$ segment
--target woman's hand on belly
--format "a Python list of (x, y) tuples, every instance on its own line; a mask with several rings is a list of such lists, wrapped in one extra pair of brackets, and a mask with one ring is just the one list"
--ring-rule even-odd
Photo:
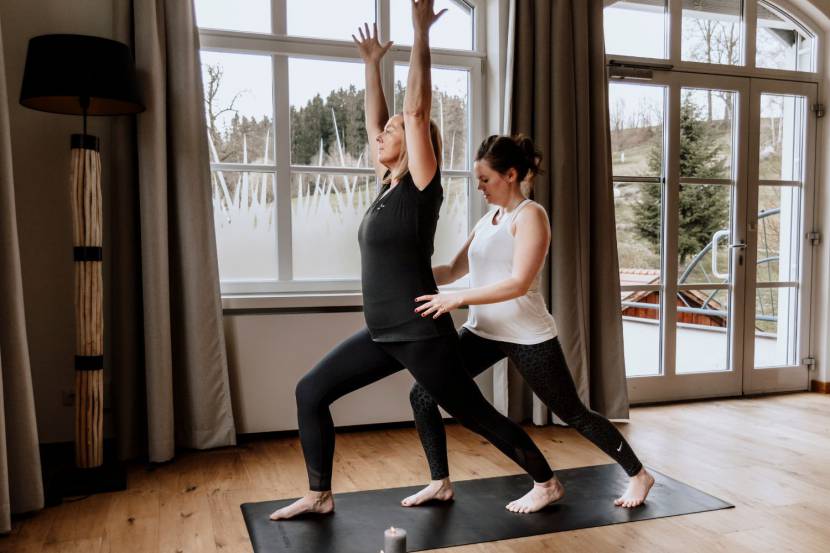
[(464, 302), (461, 294), (457, 293), (441, 293), (437, 294), (419, 296), (414, 300), (417, 302), (425, 302), (414, 310), (423, 317), (428, 316), (432, 314), (434, 319), (436, 319), (443, 314), (449, 312), (462, 306)]

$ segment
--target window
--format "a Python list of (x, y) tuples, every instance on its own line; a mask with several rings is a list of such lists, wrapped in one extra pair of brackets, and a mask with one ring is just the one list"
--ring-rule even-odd
[[(604, 0), (605, 45), (608, 55), (663, 60), (682, 67), (684, 62), (725, 66), (812, 72), (816, 72), (816, 35), (788, 11), (767, 0)], [(754, 37), (754, 42), (747, 42), (747, 36)], [(680, 32), (672, 34), (673, 28), (678, 28)]]
[(224, 0), (196, 0), (195, 4), (197, 24), (200, 28), (223, 29), (227, 30), (266, 33), (271, 32), (271, 0), (239, 0), (233, 4)]
[[(364, 122), (364, 68), (350, 37), (363, 22), (377, 22), (382, 41), (392, 38), (396, 46), (387, 54), (382, 69), (390, 113), (401, 110), (412, 38), (408, 0), (249, 0), (237, 3), (196, 0), (197, 23), (200, 27), (202, 69), (211, 158), (214, 215), (222, 293), (351, 291), (359, 289), (360, 261), (356, 229), (377, 191)], [(445, 197), (440, 214), (433, 263), (448, 262), (465, 240), (479, 203), (469, 201), (473, 184), (471, 156), (482, 127), (483, 54), (480, 48), (480, 13), (475, 1), (437, 0), (436, 9), (449, 9), (432, 30), (433, 92), (432, 116), (443, 132), (444, 151), (441, 163)]]
[[(667, 45), (668, 13), (667, 0), (606, 0), (606, 7), (604, 13), (605, 39), (606, 52), (614, 54), (664, 59), (668, 57), (668, 49)], [(631, 29), (646, 28), (650, 32), (630, 32)]]
[(758, 16), (756, 46), (756, 67), (804, 71), (815, 71), (814, 61), (815, 39), (814, 35), (790, 16), (769, 2), (759, 2), (757, 10)]
[(611, 82), (609, 88), (609, 99), (615, 210), (617, 233), (624, 338), (627, 374), (631, 376), (655, 375), (660, 373), (660, 303), (662, 278), (663, 192), (666, 88), (662, 86), (639, 85)]
[(682, 9), (682, 60), (729, 65), (737, 65), (741, 63), (742, 39), (742, 0), (683, 0)]
[[(465, 2), (456, 0), (436, 0), (434, 6), (436, 13), (443, 9), (447, 9), (447, 13), (442, 16), (442, 24), (453, 31), (434, 35), (431, 42), (433, 47), (438, 48), (469, 50), (474, 48), (473, 37), (473, 8)], [(413, 40), (411, 20), (410, 0), (391, 0), (390, 9), (391, 39), (400, 45), (411, 45)]]
[[(351, 35), (359, 26), (368, 21), (375, 21), (375, 0), (349, 0), (345, 1), (317, 0), (287, 0), (287, 35), (351, 41)], [(326, 22), (337, 22), (332, 25)], [(320, 16), (325, 13), (325, 17)]]

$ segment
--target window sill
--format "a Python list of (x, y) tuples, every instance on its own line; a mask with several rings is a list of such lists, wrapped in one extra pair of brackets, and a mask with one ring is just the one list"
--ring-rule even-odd
[[(292, 312), (357, 312), (362, 311), (362, 294), (357, 292), (333, 291), (329, 292), (264, 293), (235, 294), (229, 293), (221, 295), (223, 313), (234, 314), (247, 311)], [(439, 287), (440, 292), (450, 292), (469, 288), (468, 277), (464, 277), (455, 283)]]
[(331, 308), (338, 311), (343, 308), (362, 308), (362, 295), (358, 292), (334, 292), (330, 293), (296, 293), (274, 294), (231, 294), (223, 295), (221, 299), (223, 311), (270, 310), (308, 310), (313, 311)]

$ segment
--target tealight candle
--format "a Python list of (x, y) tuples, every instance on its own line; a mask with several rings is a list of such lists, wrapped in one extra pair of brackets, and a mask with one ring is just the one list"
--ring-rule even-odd
[(406, 553), (406, 530), (399, 528), (391, 527), (384, 532), (384, 553)]

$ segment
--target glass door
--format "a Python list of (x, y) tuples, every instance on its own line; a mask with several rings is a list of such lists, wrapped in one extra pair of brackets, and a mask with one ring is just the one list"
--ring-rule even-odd
[[(742, 313), (746, 237), (741, 224), (746, 203), (746, 152), (741, 138), (747, 135), (749, 83), (748, 79), (677, 72), (656, 72), (652, 83), (662, 85), (664, 92), (664, 136), (659, 178), (631, 205), (637, 235), (649, 239), (654, 252), (659, 251), (659, 277), (645, 284), (622, 285), (626, 360), (629, 368), (629, 394), (632, 401), (649, 401), (740, 394), (742, 349), (736, 346), (743, 336)], [(638, 359), (642, 350), (660, 351), (649, 372), (637, 371)], [(646, 326), (636, 315), (650, 310), (654, 314), (648, 338), (643, 331)], [(649, 167), (657, 168), (657, 151), (649, 153)]]
[(612, 81), (609, 88), (615, 198), (626, 365), (630, 401), (641, 402), (723, 396), (807, 388), (807, 372), (801, 362), (809, 350), (809, 303), (810, 251), (807, 230), (812, 229), (812, 159), (814, 120), (809, 111), (815, 99), (815, 84), (657, 70), (649, 81)]
[(749, 186), (747, 220), (747, 277), (745, 317), (743, 389), (745, 393), (752, 393), (808, 389), (808, 372), (803, 359), (809, 356), (810, 284), (812, 249), (812, 218), (815, 118), (811, 111), (816, 95), (816, 84), (752, 78), (750, 95)]

